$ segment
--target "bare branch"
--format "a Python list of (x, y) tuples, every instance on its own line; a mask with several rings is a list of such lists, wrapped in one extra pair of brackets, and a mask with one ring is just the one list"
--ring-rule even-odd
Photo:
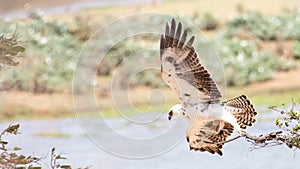
[(290, 109), (289, 110), (285, 110), (282, 108), (278, 108), (274, 106), (273, 106), (269, 108), (277, 112), (284, 116), (279, 119), (276, 119), (276, 124), (279, 129), (282, 129), (279, 131), (277, 131), (266, 134), (262, 134), (258, 136), (254, 136), (247, 133), (244, 136), (248, 142), (251, 142), (254, 147), (253, 149), (259, 149), (257, 148), (267, 147), (285, 144), (286, 145), (290, 148), (293, 148), (300, 149), (300, 104), (295, 102), (293, 102)]

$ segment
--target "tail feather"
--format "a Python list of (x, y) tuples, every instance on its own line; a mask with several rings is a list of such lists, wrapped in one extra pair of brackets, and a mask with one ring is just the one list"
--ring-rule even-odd
[(223, 101), (224, 105), (225, 110), (226, 110), (232, 113), (237, 120), (237, 123), (240, 125), (241, 129), (246, 129), (247, 126), (251, 126), (255, 121), (255, 116), (257, 113), (251, 103), (245, 95), (243, 95), (238, 97), (237, 97), (224, 102)]

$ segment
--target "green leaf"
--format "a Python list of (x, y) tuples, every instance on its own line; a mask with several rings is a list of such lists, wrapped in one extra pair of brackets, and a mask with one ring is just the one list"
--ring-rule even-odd
[(280, 128), (282, 128), (283, 122), (282, 120), (278, 119), (276, 119), (276, 125)]
[(296, 131), (300, 130), (300, 126), (297, 124), (296, 124), (293, 129), (293, 131), (298, 132)]
[(18, 132), (20, 125), (18, 124), (14, 125), (12, 125), (8, 127), (8, 128), (4, 131), (12, 134), (16, 134), (14, 135), (18, 134)]
[(59, 155), (56, 156), (55, 159), (68, 159), (64, 157), (59, 154)]
[(28, 169), (42, 169), (42, 167), (37, 167), (29, 166)]
[(22, 149), (19, 147), (14, 147), (13, 149), (14, 151), (18, 151)]
[(64, 169), (72, 169), (70, 165), (61, 165), (61, 168)]
[(21, 159), (26, 159), (26, 156), (22, 155), (20, 155), (19, 154), (18, 159), (23, 160)]

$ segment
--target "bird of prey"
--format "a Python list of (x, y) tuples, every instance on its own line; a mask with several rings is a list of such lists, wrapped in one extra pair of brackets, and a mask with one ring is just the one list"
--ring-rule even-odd
[(241, 136), (245, 134), (245, 130), (247, 126), (251, 126), (255, 121), (255, 115), (257, 114), (253, 106), (244, 94), (240, 96), (226, 101), (221, 102), (220, 99), (222, 95), (212, 77), (208, 71), (201, 62), (200, 58), (193, 44), (195, 37), (193, 36), (187, 40), (187, 31), (182, 31), (182, 25), (180, 22), (176, 26), (176, 21), (172, 18), (171, 26), (167, 22), (165, 29), (165, 33), (161, 35), (160, 44), (161, 74), (164, 81), (169, 87), (177, 93), (181, 103), (175, 105), (169, 110), (169, 121), (175, 116), (183, 117), (189, 120), (189, 127), (186, 132), (186, 139), (189, 144), (190, 150), (200, 151), (202, 152), (207, 151), (212, 154), (217, 153), (222, 156), (221, 149), (228, 139), (228, 138), (236, 129)]

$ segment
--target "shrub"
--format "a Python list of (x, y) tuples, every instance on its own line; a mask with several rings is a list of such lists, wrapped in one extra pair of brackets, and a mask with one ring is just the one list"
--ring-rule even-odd
[[(22, 40), (26, 42), (26, 49), (25, 54), (29, 57), (28, 61), (24, 61), (21, 66), (8, 71), (5, 75), (3, 84), (10, 88), (15, 87), (19, 89), (39, 93), (61, 91), (65, 89), (70, 89), (70, 83), (72, 79), (72, 73), (75, 68), (81, 47), (88, 38), (94, 28), (90, 28), (84, 21), (86, 19), (79, 17), (76, 18), (74, 23), (50, 20), (35, 12), (30, 13), (31, 20), (22, 21), (17, 24), (17, 31), (20, 32)], [(286, 12), (279, 16), (265, 16), (256, 12), (240, 12), (240, 15), (227, 23), (223, 29), (219, 29), (215, 41), (217, 49), (222, 57), (225, 66), (226, 74), (231, 85), (244, 85), (256, 81), (261, 81), (271, 78), (277, 70), (288, 69), (292, 66), (289, 61), (279, 62), (280, 59), (274, 53), (262, 50), (258, 48), (255, 41), (259, 40), (296, 39), (300, 39), (300, 17), (298, 12)], [(145, 44), (156, 42), (160, 39), (152, 35), (147, 35), (137, 40), (126, 40), (112, 47), (106, 41), (101, 47), (100, 52), (111, 48), (104, 61), (99, 66), (97, 74), (103, 76), (110, 76), (113, 70), (121, 64), (125, 56), (130, 60), (136, 51), (151, 49), (149, 46), (143, 46), (141, 42)], [(196, 13), (188, 18), (202, 29), (209, 30), (218, 28), (218, 22), (210, 13), (201, 16)], [(146, 71), (135, 78), (132, 84), (139, 85), (144, 84), (157, 87), (163, 85), (156, 72)], [(130, 22), (131, 26), (145, 26), (145, 30), (154, 25), (165, 25), (165, 18), (151, 18), (151, 23), (144, 18), (140, 18)], [(0, 34), (4, 34), (8, 33), (13, 34), (12, 30), (13, 25), (11, 21), (1, 21), (1, 30)], [(12, 45), (9, 54), (13, 55), (17, 53), (21, 53), (23, 49), (23, 45)], [(294, 47), (295, 53), (295, 58), (299, 57), (299, 43), (297, 42)], [(132, 64), (133, 66), (129, 68), (127, 76), (129, 76), (136, 71), (136, 65)], [(149, 58), (158, 58), (157, 54), (150, 52)], [(186, 27), (192, 35), (190, 28)]]
[(205, 30), (215, 30), (218, 26), (218, 21), (212, 14), (208, 13), (206, 13), (203, 17), (201, 24), (201, 28)]
[(254, 82), (267, 80), (272, 78), (276, 71), (285, 70), (289, 69), (292, 65), (292, 63), (282, 58), (269, 51), (261, 51), (257, 49), (256, 45), (253, 41), (233, 39), (229, 39), (220, 37), (215, 40), (216, 47), (218, 51), (224, 65), (225, 69), (226, 78), (228, 85), (232, 86), (239, 85), (245, 85)]
[(210, 13), (205, 13), (201, 18), (198, 13), (194, 13), (191, 17), (187, 17), (187, 19), (192, 21), (192, 22), (198, 26), (199, 26), (200, 29), (207, 30), (214, 30), (218, 28), (219, 24), (218, 20)]
[(10, 84), (22, 90), (29, 90), (35, 93), (42, 93), (46, 92), (59, 91), (63, 90), (66, 86), (70, 86), (71, 79), (82, 44), (80, 41), (73, 37), (70, 31), (70, 24), (63, 22), (49, 20), (44, 18), (36, 12), (31, 12), (30, 16), (32, 20), (18, 23), (18, 31), (20, 32), (22, 40), (25, 41), (28, 49), (25, 53), (29, 58), (27, 61), (24, 61), (23, 65), (11, 71), (7, 72), (6, 78), (7, 84)]
[(4, 140), (3, 139), (2, 137), (6, 134), (11, 134), (15, 135), (19, 134), (19, 124), (15, 124), (17, 125), (11, 125), (3, 131), (1, 132), (0, 137), (0, 162), (0, 166), (1, 168), (10, 169), (20, 168), (35, 169), (42, 168), (40, 167), (33, 167), (32, 164), (37, 162), (41, 159), (39, 158), (30, 156), (20, 155), (17, 153), (22, 149), (19, 147), (15, 147), (12, 149), (7, 148), (7, 146), (8, 142)]
[(19, 53), (21, 53), (25, 51), (25, 49), (22, 45), (17, 39), (16, 34), (13, 34), (13, 35), (9, 37), (9, 36), (0, 35), (0, 69), (5, 66), (16, 66), (19, 62), (15, 60), (15, 57), (20, 56)]
[[(6, 135), (11, 134), (16, 135), (20, 134), (19, 131), (20, 125), (18, 124), (14, 124), (16, 125), (11, 125), (0, 133), (0, 168), (7, 169), (42, 169), (42, 167), (40, 167), (39, 162), (43, 159), (37, 157), (24, 155), (19, 153), (22, 148), (18, 147), (13, 147), (12, 149), (7, 147), (9, 142), (3, 139), (3, 136)], [(56, 154), (55, 149), (56, 148), (52, 148), (51, 152), (50, 163), (51, 169), (69, 169), (73, 168), (69, 165), (61, 164), (62, 159), (63, 160), (68, 159), (60, 154)], [(83, 169), (87, 169), (91, 167), (86, 167)]]
[(300, 12), (291, 12), (293, 11), (284, 12), (282, 15), (278, 16), (271, 15), (267, 16), (262, 15), (261, 13), (248, 11), (249, 12), (243, 13), (227, 23), (226, 25), (228, 29), (229, 29), (233, 36), (235, 32), (239, 32), (240, 29), (244, 29), (244, 30), (249, 32), (252, 36), (258, 38), (262, 40), (269, 40), (286, 39), (290, 40), (291, 39), (296, 40), (300, 38)]
[(294, 58), (296, 59), (300, 59), (300, 43), (298, 40), (294, 45), (293, 49), (294, 51)]

